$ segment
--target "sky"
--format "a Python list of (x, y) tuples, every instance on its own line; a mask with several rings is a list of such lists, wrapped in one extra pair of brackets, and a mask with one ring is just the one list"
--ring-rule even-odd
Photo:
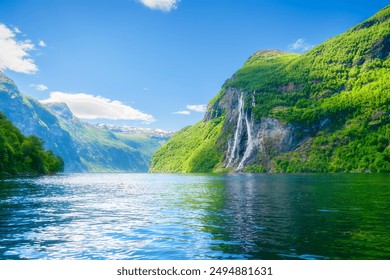
[(92, 123), (103, 123), (175, 130), (194, 124), (202, 119), (208, 103), (218, 92), (225, 81), (234, 74), (255, 51), (270, 49), (302, 53), (366, 19), (388, 4), (388, 0), (329, 0), (325, 1), (271, 0), (56, 0), (0, 0), (0, 70), (15, 81), (20, 91), (43, 102), (65, 102), (77, 117)]

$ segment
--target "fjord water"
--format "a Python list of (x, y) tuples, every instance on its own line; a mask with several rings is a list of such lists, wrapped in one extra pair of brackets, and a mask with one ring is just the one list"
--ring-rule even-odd
[(4, 180), (0, 182), (0, 259), (170, 259), (390, 259), (390, 176), (371, 174), (311, 174), (291, 175), (277, 174), (255, 175), (182, 175), (147, 174), (67, 174), (37, 178)]

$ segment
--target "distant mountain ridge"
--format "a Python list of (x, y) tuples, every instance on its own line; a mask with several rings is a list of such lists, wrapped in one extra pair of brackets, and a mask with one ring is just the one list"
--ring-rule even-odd
[(93, 126), (102, 129), (108, 130), (115, 133), (127, 134), (140, 135), (146, 135), (154, 137), (169, 138), (176, 132), (174, 131), (168, 131), (160, 129), (142, 128), (138, 127), (124, 126), (119, 126), (108, 124), (97, 124)]
[(176, 134), (156, 152), (152, 159), (150, 172), (390, 172), (390, 6), (387, 6), (372, 17), (342, 34), (332, 38), (301, 55), (274, 50), (260, 51), (252, 55), (240, 69), (223, 85), (221, 90), (210, 102), (203, 121), (182, 130)]
[(170, 137), (171, 133), (161, 130), (139, 129), (127, 127), (117, 127), (109, 125), (91, 125), (81, 121), (74, 115), (65, 103), (47, 103), (43, 104), (36, 100), (20, 93), (13, 81), (0, 72), (0, 111), (4, 113), (8, 119), (26, 135), (36, 135), (44, 140), (44, 146), (63, 158), (66, 172), (147, 172), (152, 154)]
[(24, 95), (20, 93), (17, 87), (12, 80), (0, 72), (0, 111), (4, 113), (9, 120), (25, 135), (35, 135), (44, 140), (44, 147), (52, 151), (63, 158), (66, 171), (75, 171), (82, 172), (87, 170), (86, 166), (82, 163), (80, 158), (77, 153), (77, 147), (67, 131), (62, 128), (57, 118), (52, 114), (38, 101), (30, 97)]
[(113, 172), (120, 171), (143, 172), (147, 172), (149, 167), (151, 157), (155, 150), (169, 138), (170, 134), (162, 130), (157, 131), (149, 129), (113, 126), (114, 125), (94, 125), (83, 122), (73, 115), (73, 114), (65, 103), (45, 103), (44, 105), (59, 121), (61, 127), (68, 132), (76, 144), (77, 149), (77, 153), (80, 157), (82, 163), (86, 166), (88, 171), (99, 172), (104, 172), (108, 171)]

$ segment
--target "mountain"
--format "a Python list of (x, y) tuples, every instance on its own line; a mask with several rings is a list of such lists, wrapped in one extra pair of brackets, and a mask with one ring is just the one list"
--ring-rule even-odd
[(91, 125), (83, 122), (73, 115), (65, 103), (48, 103), (42, 104), (36, 100), (20, 93), (13, 81), (0, 72), (0, 110), (25, 135), (35, 135), (44, 140), (44, 147), (53, 151), (55, 155), (61, 156), (64, 160), (66, 172), (105, 172), (109, 171), (138, 172), (144, 172), (148, 171), (152, 154), (170, 137), (171, 133), (160, 130), (154, 130), (125, 127), (118, 127), (107, 125)]
[(139, 127), (121, 126), (117, 126), (109, 124), (98, 124), (94, 126), (101, 129), (103, 129), (108, 130), (112, 132), (121, 134), (130, 135), (140, 135), (153, 137), (158, 138), (165, 141), (172, 137), (174, 133), (174, 131), (167, 131), (160, 129), (141, 128)]
[(44, 140), (44, 148), (51, 150), (57, 155), (61, 156), (64, 161), (66, 171), (86, 171), (87, 167), (82, 163), (80, 158), (77, 153), (77, 148), (75, 143), (67, 131), (62, 129), (59, 122), (56, 117), (52, 114), (38, 101), (30, 97), (21, 94), (12, 80), (0, 72), (0, 111), (26, 136), (35, 135)]
[(99, 124), (94, 126), (99, 129), (108, 131), (114, 134), (117, 138), (119, 140), (129, 146), (139, 151), (142, 155), (145, 161), (145, 168), (142, 169), (142, 172), (147, 172), (150, 166), (150, 162), (153, 154), (175, 133), (171, 131), (167, 131), (160, 129), (155, 129), (143, 128), (124, 126), (117, 126), (106, 124)]
[(81, 121), (76, 118), (65, 103), (45, 103), (44, 105), (59, 121), (61, 127), (70, 134), (77, 147), (77, 153), (80, 158), (82, 163), (86, 166), (88, 171), (95, 172), (120, 171), (143, 172), (147, 172), (148, 170), (152, 154), (170, 137), (170, 133), (160, 130), (125, 127), (119, 127), (111, 125), (91, 125)]
[(150, 172), (390, 172), (390, 61), (389, 57), (390, 45), (390, 6), (387, 6), (372, 17), (342, 34), (332, 38), (301, 55), (273, 50), (260, 51), (251, 56), (243, 66), (231, 78), (227, 80), (216, 97), (211, 100), (203, 120), (195, 125), (181, 130), (159, 149), (152, 158)]
[(51, 151), (45, 151), (42, 145), (42, 140), (34, 136), (25, 137), (1, 112), (0, 114), (0, 176), (6, 174), (43, 174), (54, 173), (63, 171), (63, 160), (59, 157), (54, 156)]

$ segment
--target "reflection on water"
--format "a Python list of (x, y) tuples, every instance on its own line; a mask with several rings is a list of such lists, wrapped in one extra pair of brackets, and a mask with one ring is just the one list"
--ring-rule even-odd
[(269, 174), (265, 175), (174, 175), (152, 174), (69, 174), (41, 178), (0, 181), (0, 259), (232, 259), (388, 259), (390, 255), (390, 182), (390, 175), (356, 174), (296, 175)]

